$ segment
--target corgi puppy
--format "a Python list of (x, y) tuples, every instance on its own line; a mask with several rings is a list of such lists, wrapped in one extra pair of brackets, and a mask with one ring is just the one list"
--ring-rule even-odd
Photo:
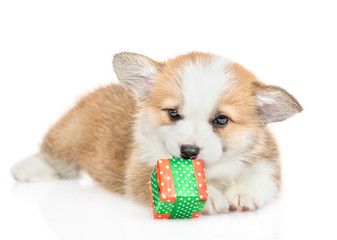
[(281, 186), (281, 173), (278, 148), (275, 140), (267, 128), (268, 123), (282, 121), (301, 111), (302, 107), (294, 97), (281, 88), (264, 84), (242, 66), (228, 59), (207, 53), (193, 52), (161, 63), (139, 54), (123, 52), (114, 56), (113, 63), (115, 72), (121, 84), (113, 84), (99, 89), (84, 97), (50, 129), (46, 135), (38, 153), (14, 165), (11, 172), (16, 181), (29, 182), (76, 178), (82, 170), (86, 172), (104, 188), (149, 205), (151, 204), (148, 182), (157, 159), (173, 157), (199, 159), (204, 160), (209, 199), (205, 206), (204, 213), (213, 214), (234, 211), (254, 210), (277, 197)]

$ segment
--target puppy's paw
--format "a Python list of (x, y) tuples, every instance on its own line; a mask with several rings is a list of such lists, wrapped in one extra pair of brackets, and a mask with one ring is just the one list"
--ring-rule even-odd
[(59, 179), (59, 175), (57, 174), (56, 170), (44, 162), (39, 156), (35, 155), (27, 158), (17, 163), (12, 167), (11, 172), (12, 175), (14, 179), (20, 182), (37, 182), (48, 181), (52, 180)]
[(276, 183), (273, 177), (273, 170), (270, 166), (265, 164), (260, 163), (253, 166), (253, 171), (245, 178), (240, 181), (235, 183), (227, 188), (225, 191), (225, 196), (227, 197), (229, 204), (229, 209), (232, 211), (241, 211), (254, 210), (268, 202), (272, 200), (277, 196), (278, 190)]
[(204, 209), (202, 213), (205, 214), (214, 214), (228, 212), (229, 210), (229, 205), (226, 196), (222, 192), (211, 185), (209, 185), (207, 186), (208, 190), (208, 199), (206, 202)]
[(258, 206), (255, 199), (256, 199), (254, 195), (250, 193), (245, 192), (243, 189), (238, 189), (234, 187), (233, 187), (226, 191), (226, 196), (228, 200), (229, 208), (230, 211), (243, 211), (254, 210), (258, 208)]

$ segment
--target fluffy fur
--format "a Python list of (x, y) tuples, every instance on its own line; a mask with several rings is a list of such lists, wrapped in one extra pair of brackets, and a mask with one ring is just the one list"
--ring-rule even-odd
[[(279, 156), (277, 146), (266, 125), (271, 122), (281, 121), (303, 110), (295, 98), (281, 88), (260, 83), (253, 74), (238, 64), (215, 55), (194, 52), (160, 63), (141, 55), (132, 53), (120, 53), (114, 57), (114, 68), (121, 85), (111, 85), (97, 90), (84, 97), (63, 117), (49, 130), (41, 146), (41, 151), (37, 155), (14, 166), (11, 174), (19, 181), (40, 181), (61, 178), (76, 178), (80, 170), (84, 170), (103, 187), (149, 205), (150, 201), (148, 187), (148, 182), (155, 163), (158, 158), (169, 158), (173, 156), (180, 156), (180, 147), (184, 144), (196, 145), (201, 149), (198, 158), (204, 160), (209, 196), (204, 212), (211, 214), (225, 212), (232, 210), (242, 211), (255, 209), (275, 198), (280, 190), (281, 178)], [(212, 120), (220, 115), (227, 115), (230, 120), (223, 128), (215, 127)], [(176, 109), (181, 116), (180, 121), (173, 121), (168, 117), (167, 109)]]

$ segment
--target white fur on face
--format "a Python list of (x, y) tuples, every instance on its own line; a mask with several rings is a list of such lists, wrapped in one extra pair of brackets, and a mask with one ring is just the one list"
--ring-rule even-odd
[(213, 130), (210, 120), (217, 116), (212, 116), (216, 110), (215, 107), (222, 92), (231, 86), (231, 76), (228, 70), (226, 71), (231, 63), (228, 59), (218, 58), (214, 62), (207, 64), (199, 62), (189, 64), (181, 75), (182, 79), (182, 89), (184, 100), (183, 108), (178, 111), (183, 119), (172, 125), (162, 126), (157, 129), (158, 134), (164, 143), (167, 149), (172, 155), (180, 157), (180, 149), (181, 145), (189, 144), (198, 146), (201, 150), (197, 158), (205, 160), (205, 164), (210, 164), (216, 162), (221, 156), (223, 152), (221, 140)]

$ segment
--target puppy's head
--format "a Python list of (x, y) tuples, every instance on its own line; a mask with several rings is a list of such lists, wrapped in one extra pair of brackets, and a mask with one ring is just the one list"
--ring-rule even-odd
[(138, 101), (140, 111), (138, 119), (141, 123), (142, 130), (137, 134), (146, 135), (148, 139), (161, 143), (153, 146), (159, 154), (166, 154), (186, 158), (196, 158), (203, 159), (206, 165), (214, 163), (225, 156), (229, 157), (249, 151), (258, 140), (262, 141), (259, 136), (267, 123), (285, 120), (296, 113), (300, 112), (302, 108), (295, 98), (279, 87), (265, 85), (257, 80), (254, 75), (238, 64), (214, 55), (194, 52), (189, 54), (176, 57), (165, 62), (157, 62), (142, 55), (131, 53), (119, 53), (114, 58), (114, 68), (118, 78), (122, 84)]

